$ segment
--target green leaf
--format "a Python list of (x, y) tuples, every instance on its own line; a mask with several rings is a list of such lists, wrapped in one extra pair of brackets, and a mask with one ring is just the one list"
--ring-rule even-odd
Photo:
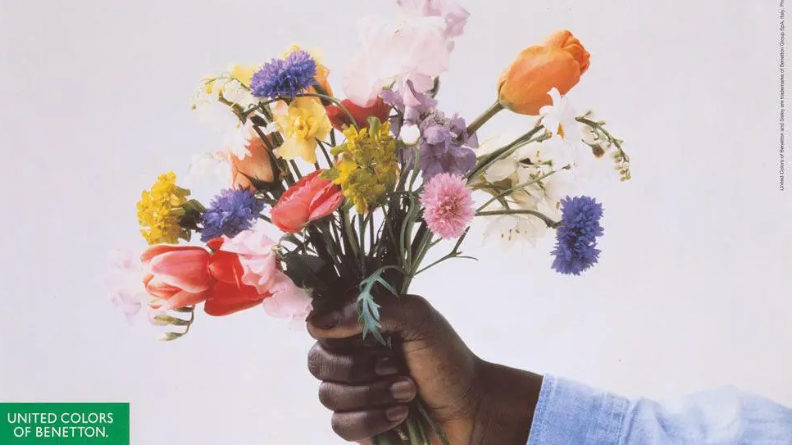
[(155, 320), (175, 326), (188, 326), (192, 323), (188, 320), (185, 320), (164, 314), (159, 314), (154, 317)]
[(168, 332), (166, 333), (165, 333), (163, 337), (160, 338), (161, 341), (172, 341), (180, 338), (185, 335), (184, 333)]
[(395, 296), (399, 296), (396, 290), (384, 279), (383, 274), (388, 270), (393, 269), (405, 273), (400, 267), (392, 265), (382, 267), (360, 283), (360, 293), (357, 300), (359, 319), (360, 324), (363, 328), (362, 334), (364, 339), (371, 333), (379, 343), (387, 346), (388, 344), (381, 332), (381, 315), (380, 310), (381, 306), (376, 303), (373, 292), (376, 285), (379, 284)]

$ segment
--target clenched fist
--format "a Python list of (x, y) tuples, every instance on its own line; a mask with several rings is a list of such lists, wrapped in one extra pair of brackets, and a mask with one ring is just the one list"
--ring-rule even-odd
[[(308, 329), (317, 342), (310, 352), (308, 363), (311, 373), (322, 382), (319, 392), (320, 401), (333, 412), (332, 425), (335, 432), (346, 440), (369, 444), (372, 437), (396, 427), (407, 418), (409, 402), (420, 396), (453, 445), (525, 445), (542, 382), (542, 376), (482, 361), (470, 351), (446, 320), (423, 298), (415, 296), (385, 297), (378, 302), (382, 305), (382, 330), (392, 336), (394, 350), (388, 350), (375, 343), (362, 340), (356, 307), (352, 304), (338, 310), (309, 317)], [(433, 444), (441, 442), (433, 437)]]

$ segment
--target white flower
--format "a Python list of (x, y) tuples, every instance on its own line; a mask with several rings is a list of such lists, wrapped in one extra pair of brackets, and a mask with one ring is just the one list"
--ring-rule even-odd
[(235, 125), (227, 129), (224, 135), (223, 148), (240, 160), (242, 160), (250, 154), (248, 147), (252, 138), (253, 130), (252, 128), (253, 124), (249, 118), (244, 124), (238, 120)]
[(509, 248), (515, 244), (523, 243), (527, 242), (536, 247), (536, 242), (546, 234), (548, 230), (544, 221), (532, 215), (501, 215), (492, 219), (487, 228), (484, 235), (485, 242), (490, 240), (495, 237), (499, 238), (504, 248)]
[(399, 135), (402, 141), (407, 145), (413, 145), (417, 143), (421, 136), (420, 131), (417, 125), (404, 125), (400, 130)]
[(214, 152), (201, 154), (193, 156), (188, 173), (187, 180), (189, 184), (193, 183), (201, 179), (212, 179), (223, 185), (223, 187), (227, 187), (232, 184), (231, 169), (231, 160), (228, 152), (222, 150)]
[(585, 145), (582, 140), (582, 126), (576, 119), (578, 114), (566, 98), (561, 96), (557, 89), (553, 88), (548, 93), (553, 100), (553, 104), (541, 108), (540, 112), (545, 126), (552, 133), (552, 137), (543, 143), (548, 154), (557, 168), (575, 164), (584, 152)]
[[(580, 159), (575, 172), (577, 177), (581, 180), (593, 183), (599, 183), (609, 180), (614, 180), (619, 176), (614, 168), (614, 163), (612, 159), (610, 150), (612, 146), (611, 142), (604, 135), (588, 125), (581, 125), (582, 131), (582, 140), (586, 145), (586, 153)], [(594, 119), (592, 115), (588, 114), (589, 119)]]

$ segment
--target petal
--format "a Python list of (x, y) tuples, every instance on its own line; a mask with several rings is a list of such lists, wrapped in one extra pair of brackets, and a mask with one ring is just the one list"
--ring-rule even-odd
[(271, 316), (277, 318), (300, 318), (304, 321), (312, 309), (312, 300), (307, 291), (296, 286), (290, 278), (283, 273), (281, 271), (276, 278), (273, 288), (273, 296), (264, 300), (263, 305), (266, 312)]
[(207, 268), (210, 255), (205, 249), (199, 248), (169, 251), (154, 257), (150, 262), (150, 272), (163, 282), (190, 292), (200, 292), (210, 287), (214, 282)]
[(244, 270), (241, 264), (239, 255), (223, 251), (218, 251), (212, 255), (207, 268), (212, 277), (219, 281), (237, 285), (241, 285), (242, 281), (242, 277), (244, 274)]
[(255, 256), (241, 259), (245, 272), (242, 278), (242, 283), (249, 286), (254, 286), (260, 294), (269, 293), (273, 280), (277, 271), (277, 262), (275, 256), (271, 254), (269, 255)]
[(217, 316), (221, 316), (226, 315), (256, 306), (265, 298), (269, 297), (269, 295), (260, 295), (255, 288), (248, 286), (238, 287), (227, 283), (220, 282), (214, 287), (212, 296), (207, 300), (204, 306), (204, 310), (208, 315)]
[(330, 183), (317, 196), (311, 204), (310, 213), (307, 221), (315, 221), (323, 218), (331, 214), (340, 207), (344, 199), (343, 193), (339, 186)]
[(507, 179), (517, 172), (518, 165), (520, 164), (514, 159), (510, 157), (505, 159), (501, 159), (492, 164), (485, 172), (485, 178), (490, 182), (498, 182)]
[(212, 289), (211, 288), (202, 292), (196, 293), (191, 293), (184, 291), (177, 293), (167, 300), (159, 309), (163, 311), (182, 308), (188, 306), (194, 305), (202, 302), (212, 295)]
[(183, 246), (164, 244), (158, 244), (160, 245), (155, 245), (148, 248), (141, 254), (140, 261), (145, 264), (149, 262), (155, 257), (162, 254), (170, 252), (180, 251), (199, 250), (204, 250), (203, 248), (194, 246)]
[(145, 281), (145, 288), (147, 293), (154, 297), (162, 299), (167, 299), (179, 292), (183, 290), (180, 288), (166, 284), (160, 278), (152, 276), (152, 278)]

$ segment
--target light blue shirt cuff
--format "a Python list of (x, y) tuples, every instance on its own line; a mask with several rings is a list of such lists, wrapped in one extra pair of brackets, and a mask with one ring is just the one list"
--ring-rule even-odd
[(535, 412), (528, 445), (557, 445), (616, 444), (620, 435), (624, 417), (629, 405), (628, 399), (594, 389), (584, 385), (545, 374)]

